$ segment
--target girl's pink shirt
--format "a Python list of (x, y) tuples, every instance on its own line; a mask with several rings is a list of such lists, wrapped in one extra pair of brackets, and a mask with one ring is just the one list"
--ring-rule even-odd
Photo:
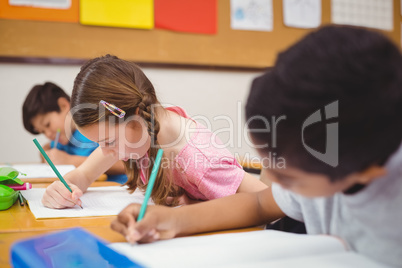
[[(204, 126), (195, 121), (196, 126), (187, 145), (183, 148), (175, 158), (173, 162), (172, 175), (174, 183), (183, 188), (191, 199), (202, 200), (209, 200), (235, 194), (243, 179), (245, 172), (235, 158), (225, 147), (219, 138)], [(172, 111), (185, 118), (191, 119), (181, 107), (168, 107), (167, 110)], [(141, 168), (141, 179), (145, 185), (147, 180), (145, 175), (146, 171)]]

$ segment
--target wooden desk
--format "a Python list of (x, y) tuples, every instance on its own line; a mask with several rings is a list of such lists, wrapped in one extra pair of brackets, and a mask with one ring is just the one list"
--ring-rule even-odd
[[(74, 227), (77, 226), (87, 227), (96, 226), (109, 226), (115, 216), (87, 217), (69, 218), (41, 219), (37, 220), (31, 212), (28, 206), (20, 206), (18, 200), (9, 210), (0, 211), (0, 216), (1, 220), (0, 225), (0, 233), (33, 231), (48, 230), (56, 230)], [(114, 182), (94, 182), (90, 187), (109, 186), (121, 185)], [(49, 183), (37, 183), (32, 185), (35, 188), (43, 188), (49, 185)]]
[[(122, 242), (126, 241), (124, 237), (110, 228), (110, 224), (116, 216), (83, 217), (73, 218), (43, 219), (37, 220), (31, 212), (28, 206), (20, 206), (18, 200), (11, 208), (0, 212), (0, 267), (10, 267), (9, 262), (9, 252), (11, 247), (14, 242), (22, 239), (26, 239), (31, 237), (45, 234), (50, 232), (63, 230), (69, 228), (78, 227), (82, 227), (88, 231), (104, 239), (109, 242)], [(90, 187), (111, 186), (121, 185), (115, 182), (109, 182), (94, 182)], [(32, 185), (35, 188), (43, 188), (50, 184), (48, 183), (36, 183)]]
[[(0, 212), (0, 268), (10, 267), (9, 261), (10, 249), (13, 244), (19, 240), (26, 239), (48, 233), (75, 227), (81, 227), (93, 234), (111, 243), (126, 241), (124, 237), (110, 228), (110, 224), (116, 216), (83, 217), (71, 218), (45, 219), (37, 220), (31, 212), (28, 206), (20, 206), (18, 200), (11, 208)], [(202, 234), (198, 235), (203, 235), (219, 233), (238, 232), (261, 230), (261, 226), (254, 228), (249, 228)], [(109, 182), (94, 182), (90, 187), (110, 186), (121, 185), (115, 182)], [(45, 188), (50, 183), (43, 183), (41, 184), (33, 184), (34, 188)]]
[(254, 174), (260, 174), (262, 169), (262, 163), (257, 159), (252, 159), (252, 160), (245, 158), (238, 158), (237, 160), (246, 172)]

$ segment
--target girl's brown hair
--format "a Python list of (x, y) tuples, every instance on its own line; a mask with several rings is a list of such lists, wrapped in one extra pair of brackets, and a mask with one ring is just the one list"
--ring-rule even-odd
[[(102, 121), (109, 122), (110, 119), (115, 120), (118, 118), (113, 115), (100, 104), (100, 100), (113, 104), (127, 113), (124, 117), (116, 121), (120, 123), (135, 115), (138, 108), (138, 115), (143, 118), (148, 127), (148, 132), (151, 137), (151, 146), (148, 152), (149, 160), (148, 174), (151, 174), (152, 169), (157, 151), (160, 147), (157, 141), (157, 137), (159, 130), (159, 123), (152, 106), (159, 104), (153, 85), (136, 64), (118, 58), (115, 56), (108, 55), (90, 60), (82, 66), (80, 71), (75, 80), (71, 99), (71, 103), (73, 108), (72, 116), (74, 121), (78, 127), (85, 127)], [(157, 176), (151, 197), (156, 204), (164, 204), (168, 196), (177, 196), (181, 194), (182, 189), (172, 184), (172, 180), (168, 180), (168, 172), (162, 167), (167, 166), (162, 163)], [(137, 160), (129, 159), (125, 164), (128, 177), (126, 184), (132, 192), (138, 187), (142, 190), (147, 189), (140, 177), (140, 164)]]

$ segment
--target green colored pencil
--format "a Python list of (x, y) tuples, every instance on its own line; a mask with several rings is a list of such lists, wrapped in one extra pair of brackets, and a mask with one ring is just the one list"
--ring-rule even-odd
[(138, 216), (137, 221), (138, 223), (143, 218), (147, 207), (148, 201), (152, 192), (152, 191), (155, 181), (159, 168), (163, 153), (163, 149), (159, 149), (156, 156), (155, 161), (150, 177), (147, 188), (145, 193), (145, 197), (143, 202)]
[[(71, 189), (64, 179), (55, 166), (46, 153), (42, 147), (39, 143), (36, 138), (33, 141), (45, 159), (55, 173), (59, 179), (70, 192), (72, 193), (72, 191)], [(79, 204), (73, 203), (77, 205)], [(83, 208), (82, 206), (79, 207)]]
[(24, 206), (25, 202), (24, 203), (24, 199), (20, 191), (19, 190), (18, 195), (19, 201), (21, 206)]

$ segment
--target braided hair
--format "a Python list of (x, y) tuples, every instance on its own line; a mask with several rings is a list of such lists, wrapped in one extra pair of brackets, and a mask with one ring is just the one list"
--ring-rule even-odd
[[(71, 101), (74, 112), (72, 114), (73, 119), (77, 126), (82, 128), (102, 121), (109, 122), (117, 120), (117, 124), (125, 122), (134, 116), (139, 116), (143, 119), (147, 126), (147, 131), (151, 138), (151, 145), (148, 151), (149, 163), (147, 169), (149, 174), (151, 173), (157, 152), (160, 147), (158, 143), (157, 138), (160, 128), (156, 112), (154, 108), (160, 105), (155, 93), (153, 85), (137, 65), (131, 62), (120, 59), (115, 56), (107, 55), (90, 60), (82, 66), (80, 71), (75, 80)], [(180, 187), (173, 185), (172, 180), (168, 178), (168, 173), (166, 167), (167, 159), (163, 158), (160, 169), (159, 169), (151, 196), (153, 200), (156, 204), (164, 204), (168, 196), (178, 197), (184, 192)], [(126, 184), (132, 193), (138, 187), (144, 191), (147, 185), (143, 183), (140, 177), (141, 167), (141, 161), (134, 159), (130, 159), (124, 162), (128, 178)], [(98, 103), (102, 100), (111, 103), (125, 111), (126, 115), (122, 118), (118, 118)], [(172, 205), (176, 204), (178, 200), (174, 200)]]

